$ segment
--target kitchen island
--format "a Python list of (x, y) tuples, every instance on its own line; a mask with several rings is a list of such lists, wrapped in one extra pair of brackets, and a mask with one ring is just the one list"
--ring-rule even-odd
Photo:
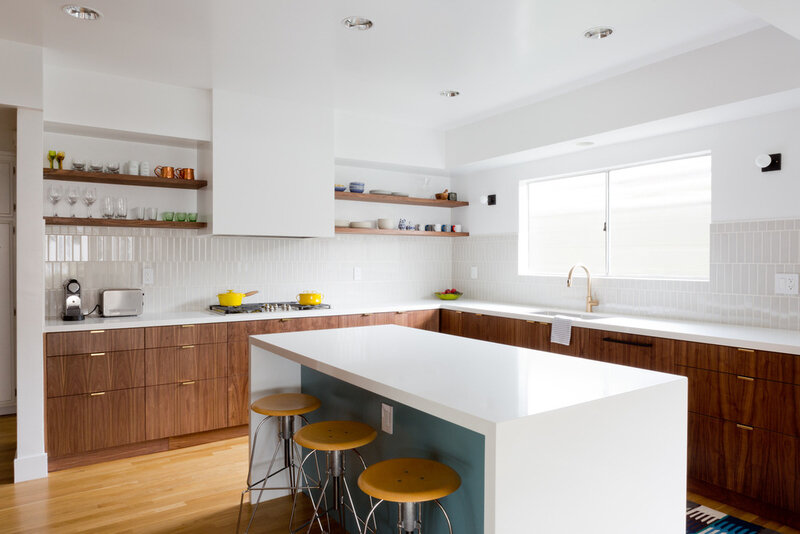
[[(462, 475), (463, 487), (442, 502), (454, 518), (454, 529), (459, 533), (572, 532), (618, 533), (623, 532), (675, 533), (685, 529), (687, 380), (683, 377), (391, 325), (262, 335), (250, 337), (250, 400), (272, 393), (301, 391), (319, 396), (324, 406), (309, 419), (359, 419), (380, 429), (381, 402), (394, 405), (394, 434), (384, 434), (362, 450), (368, 462), (399, 455), (425, 456), (448, 463)], [(429, 526), (425, 532), (438, 532), (434, 513)], [(262, 450), (256, 457), (257, 465), (266, 462)]]

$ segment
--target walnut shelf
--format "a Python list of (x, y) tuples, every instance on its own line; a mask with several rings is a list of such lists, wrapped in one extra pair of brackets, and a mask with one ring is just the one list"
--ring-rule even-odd
[(459, 207), (468, 206), (469, 202), (431, 199), (415, 197), (404, 197), (389, 195), (370, 194), (366, 193), (338, 192), (335, 192), (335, 199), (365, 202), (412, 205), (452, 208)]
[(120, 219), (92, 218), (63, 217), (44, 217), (45, 224), (52, 225), (89, 226), (120, 227), (159, 228), (198, 229), (207, 227), (207, 223), (203, 222), (156, 221), (150, 220)]
[(360, 234), (383, 235), (423, 236), (438, 237), (456, 237), (469, 236), (469, 232), (442, 232), (426, 231), (404, 230), (395, 229), (387, 230), (386, 229), (335, 227), (335, 234)]
[(73, 170), (63, 170), (43, 168), (43, 179), (96, 183), (103, 183), (119, 185), (154, 187), (159, 187), (194, 190), (206, 187), (208, 183), (206, 180), (186, 180), (175, 178), (162, 178), (155, 176), (146, 176), (92, 172)]

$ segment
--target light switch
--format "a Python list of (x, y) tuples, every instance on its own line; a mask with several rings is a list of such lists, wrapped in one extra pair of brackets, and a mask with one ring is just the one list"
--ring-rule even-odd
[(354, 267), (353, 270), (353, 280), (355, 281), (359, 281), (362, 279), (362, 275), (361, 268), (359, 267)]
[(382, 402), (381, 409), (381, 427), (382, 431), (389, 434), (393, 434), (393, 406), (383, 403)]
[(146, 286), (154, 284), (154, 274), (152, 268), (144, 268), (142, 272), (143, 272), (143, 279), (142, 283)]
[(789, 273), (775, 273), (774, 289), (774, 293), (780, 295), (798, 295), (798, 287), (800, 280), (800, 275)]
[(478, 279), (478, 267), (476, 266), (471, 266), (470, 273), (470, 278), (473, 279)]

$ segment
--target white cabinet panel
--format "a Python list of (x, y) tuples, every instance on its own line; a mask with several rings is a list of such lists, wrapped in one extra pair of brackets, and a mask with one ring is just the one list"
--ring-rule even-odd
[(332, 109), (307, 104), (216, 90), (213, 94), (213, 174), (211, 186), (201, 194), (211, 198), (200, 199), (201, 205), (211, 207), (210, 233), (232, 235), (315, 237), (333, 236), (334, 202), (334, 119)]
[(13, 173), (14, 159), (6, 156), (0, 155), (0, 217), (13, 217)]
[(14, 379), (13, 314), (13, 275), (11, 258), (13, 257), (13, 245), (12, 226), (11, 222), (0, 222), (0, 406), (14, 403)]

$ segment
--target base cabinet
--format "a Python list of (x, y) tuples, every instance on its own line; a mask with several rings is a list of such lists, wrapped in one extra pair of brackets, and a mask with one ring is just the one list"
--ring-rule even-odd
[(178, 383), (146, 387), (146, 440), (156, 439), (211, 430), (227, 426), (227, 382), (225, 378), (203, 380), (194, 380)]
[(498, 343), (513, 345), (516, 337), (515, 332), (516, 320), (507, 318), (474, 313), (465, 313), (461, 313), (461, 335), (465, 337)]
[(440, 310), (440, 332), (443, 333), (453, 335), (461, 335), (462, 331), (462, 317), (463, 313), (459, 311), (445, 310)]
[(545, 322), (529, 320), (518, 320), (516, 323), (516, 332), (515, 345), (521, 347), (536, 350), (547, 351), (551, 351), (551, 344), (550, 340), (551, 334), (551, 324)]

